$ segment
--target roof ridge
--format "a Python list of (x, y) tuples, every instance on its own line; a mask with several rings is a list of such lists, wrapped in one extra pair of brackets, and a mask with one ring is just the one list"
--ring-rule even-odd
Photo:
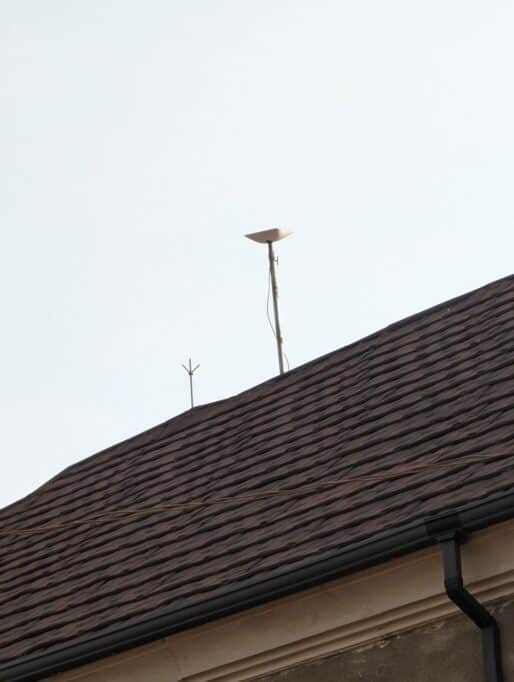
[[(25, 503), (48, 488), (55, 481), (75, 469), (80, 467), (93, 460), (106, 456), (115, 451), (125, 455), (131, 451), (130, 444), (134, 444), (134, 447), (153, 448), (162, 440), (174, 436), (197, 424), (207, 411), (227, 405), (274, 384), (278, 384), (304, 370), (339, 354), (355, 348), (360, 345), (398, 329), (416, 320), (430, 315), (449, 306), (471, 299), (481, 292), (492, 291), (502, 284), (514, 283), (514, 273), (412, 314), (356, 340), (304, 363), (290, 370), (283, 375), (275, 376), (231, 396), (213, 402), (202, 404), (178, 414), (136, 434), (118, 442), (69, 465), (27, 495), (0, 509), (0, 516), (9, 511), (16, 505)], [(219, 416), (219, 412), (206, 417), (208, 421)], [(172, 425), (176, 427), (168, 431), (166, 427)], [(153, 434), (157, 434), (155, 438), (147, 438)], [(160, 436), (158, 431), (167, 431)]]
[[(146, 476), (150, 482), (155, 477), (155, 473), (161, 468), (157, 462), (151, 469), (147, 468)], [(447, 374), (448, 378), (454, 373), (457, 377), (462, 371), (461, 363), (456, 362), (456, 367), (453, 372)], [(510, 363), (507, 361), (503, 361), (498, 365), (494, 367), (495, 371), (502, 371), (505, 367), (509, 367)], [(180, 478), (183, 470), (191, 469), (190, 468), (187, 461), (182, 461), (178, 475)], [(355, 410), (352, 410), (352, 418), (355, 419), (362, 415), (364, 408), (360, 407), (355, 413)], [(413, 388), (405, 393), (401, 393), (401, 399), (404, 400), (406, 396), (410, 396), (414, 392), (414, 388)], [(483, 364), (484, 365), (490, 364), (490, 358), (482, 363), (479, 362), (474, 364), (473, 363), (473, 367), (479, 367)], [(192, 480), (194, 480), (196, 474), (198, 470), (203, 466), (200, 462), (193, 472)], [(83, 486), (76, 492), (80, 493), (82, 489), (87, 490), (90, 484), (89, 482), (83, 484)], [(395, 410), (386, 410), (381, 416), (381, 417), (385, 416), (394, 411)], [(412, 386), (412, 382), (404, 382), (406, 388)], [(185, 485), (187, 481), (180, 480), (180, 486)], [(436, 400), (436, 394), (431, 394), (432, 400)], [(34, 514), (30, 515), (29, 518), (32, 516), (37, 516), (37, 510), (34, 510)], [(427, 383), (426, 387), (432, 386), (432, 383)], [(438, 385), (438, 382), (433, 382), (434, 387)], [(171, 473), (166, 475), (166, 478), (171, 477)], [(44, 501), (39, 505), (44, 507)], [(178, 476), (176, 471), (173, 476)], [(374, 410), (374, 411), (378, 410), (378, 405)], [(398, 388), (401, 383), (397, 383)], [(333, 420), (333, 416), (328, 416)], [(503, 347), (504, 343), (500, 345)], [(440, 392), (444, 391), (442, 388)], [(165, 452), (163, 456), (167, 455)], [(469, 362), (465, 363), (469, 365)], [(382, 382), (383, 384), (388, 382)], [(207, 451), (207, 457), (209, 454)], [(380, 395), (384, 394), (382, 392)], [(260, 438), (259, 443), (260, 445)]]
[[(180, 436), (181, 431), (177, 431), (179, 432), (164, 435), (160, 441), (156, 440), (152, 442), (147, 443), (140, 447), (139, 454), (140, 456), (145, 454), (147, 451), (154, 453), (159, 450), (165, 450), (161, 453), (163, 457), (164, 456), (172, 454), (165, 451), (168, 444), (169, 439), (175, 436)], [(101, 465), (96, 466), (88, 468), (84, 473), (83, 469), (80, 473), (86, 476), (86, 480), (99, 472), (108, 471), (112, 468), (108, 460)], [(402, 366), (401, 358), (395, 358), (397, 359), (387, 364), (391, 365), (390, 369), (388, 369), (388, 373)], [(69, 486), (70, 478), (61, 476), (60, 475), (62, 485), (57, 487), (60, 489), (65, 489), (68, 484)], [(497, 335), (497, 331), (495, 331), (494, 334), (488, 333), (487, 336), (488, 338), (495, 339), (499, 342), (499, 347), (501, 347), (505, 344), (499, 340)], [(458, 337), (463, 335), (452, 331), (452, 332), (445, 335), (449, 338)], [(205, 434), (202, 438), (197, 438), (194, 442), (200, 445), (202, 441), (209, 437)], [(122, 464), (125, 464), (124, 469), (130, 468), (130, 459), (124, 459)], [(384, 363), (380, 362), (380, 367), (383, 371), (375, 372), (379, 375), (384, 375)], [(497, 304), (496, 308), (502, 308), (506, 305), (510, 303), (510, 299), (506, 304), (505, 302)], [(187, 446), (187, 450), (190, 450), (192, 445), (193, 441), (189, 440)], [(326, 369), (331, 372), (330, 376), (334, 375), (333, 374), (332, 367)], [(314, 380), (313, 378), (308, 387), (314, 386)], [(217, 417), (219, 422), (220, 412), (212, 416)], [(90, 485), (90, 482), (85, 482), (84, 485), (86, 487)], [(495, 320), (498, 319), (495, 315), (491, 315)], [(395, 344), (395, 348), (399, 348), (398, 344)], [(44, 500), (41, 500), (41, 504), (45, 505), (44, 504)], [(442, 362), (442, 359), (440, 359), (436, 362)], [(380, 386), (381, 385), (388, 382), (381, 382)], [(325, 395), (329, 395), (327, 391), (325, 391)], [(465, 339), (466, 332), (462, 338)], [(422, 338), (428, 338), (426, 335)], [(334, 368), (337, 368), (337, 365), (334, 365)], [(333, 353), (337, 354), (338, 350)], [(94, 459), (95, 455), (92, 455), (93, 459)], [(292, 399), (288, 402), (292, 402), (293, 398)], [(258, 426), (257, 421), (255, 426)], [(82, 464), (79, 461), (78, 465)], [(429, 336), (435, 336), (433, 334)], [(406, 343), (405, 346), (409, 346)], [(252, 403), (248, 403), (249, 406)], [(204, 406), (208, 408), (208, 405)], [(92, 460), (89, 457), (88, 460)], [(181, 458), (183, 462), (184, 458)], [(122, 471), (120, 468), (120, 474)], [(58, 476), (54, 478), (60, 478)], [(53, 482), (56, 479), (52, 479)], [(378, 363), (377, 366), (378, 369)], [(55, 491), (55, 485), (54, 488)]]

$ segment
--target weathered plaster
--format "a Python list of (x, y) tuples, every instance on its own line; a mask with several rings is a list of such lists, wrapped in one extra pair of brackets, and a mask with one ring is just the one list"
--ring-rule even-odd
[[(482, 664), (480, 633), (465, 617), (457, 616), (427, 627), (421, 628), (394, 636), (368, 647), (352, 650), (287, 669), (281, 672), (259, 678), (261, 682), (360, 682), (372, 680), (378, 682), (483, 682), (484, 678)], [(504, 647), (503, 658), (505, 682), (514, 682), (514, 648), (512, 644), (514, 633), (514, 604), (510, 603), (494, 610), (500, 626)]]

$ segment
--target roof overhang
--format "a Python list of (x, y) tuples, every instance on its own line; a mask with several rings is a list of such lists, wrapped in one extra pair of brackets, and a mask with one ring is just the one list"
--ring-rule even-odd
[[(265, 581), (253, 582), (250, 576), (238, 589), (230, 591), (214, 599), (194, 604), (180, 610), (171, 610), (151, 619), (60, 650), (49, 654), (24, 657), (14, 664), (0, 669), (0, 682), (30, 682), (59, 673), (158, 639), (300, 591), (435, 544), (436, 540), (427, 533), (425, 519), (373, 539), (338, 549), (313, 561), (307, 561), (296, 569)], [(454, 512), (464, 531), (470, 533), (514, 517), (514, 490), (507, 494), (498, 495), (483, 502), (473, 503), (454, 509), (441, 509), (445, 513)]]

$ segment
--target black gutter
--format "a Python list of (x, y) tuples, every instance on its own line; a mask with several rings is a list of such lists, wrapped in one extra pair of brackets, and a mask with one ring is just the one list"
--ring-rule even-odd
[(462, 531), (462, 524), (458, 514), (452, 513), (427, 521), (427, 532), (432, 535), (441, 546), (443, 555), (444, 581), (446, 592), (449, 598), (481, 631), (485, 682), (503, 682), (503, 671), (502, 667), (500, 634), (497, 622), (490, 612), (465, 588), (462, 574), (460, 546), (465, 540), (465, 536)]
[[(376, 539), (339, 549), (282, 574), (260, 581), (250, 578), (238, 589), (209, 600), (165, 612), (159, 616), (47, 654), (29, 656), (14, 663), (0, 668), (0, 682), (33, 682), (155, 640), (303, 590), (435, 544), (436, 540), (424, 521), (407, 526)], [(481, 503), (465, 505), (458, 510), (462, 530), (471, 532), (514, 517), (514, 491)]]

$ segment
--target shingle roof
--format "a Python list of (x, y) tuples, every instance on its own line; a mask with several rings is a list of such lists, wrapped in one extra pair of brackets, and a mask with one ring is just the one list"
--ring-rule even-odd
[(205, 603), (242, 585), (250, 574), (254, 582), (289, 573), (337, 550), (407, 526), (431, 513), (514, 490), (514, 279), (513, 275), (407, 319), (232, 398), (194, 409), (66, 469), (30, 496), (0, 511), (1, 530), (40, 528), (27, 535), (0, 534), (0, 666), (62, 649), (143, 621), (164, 611)]

